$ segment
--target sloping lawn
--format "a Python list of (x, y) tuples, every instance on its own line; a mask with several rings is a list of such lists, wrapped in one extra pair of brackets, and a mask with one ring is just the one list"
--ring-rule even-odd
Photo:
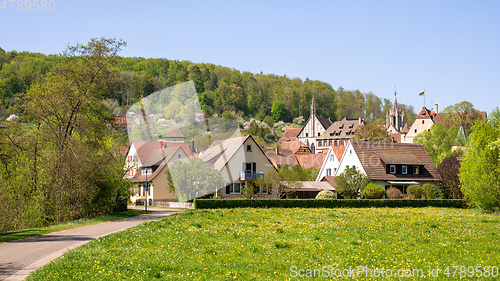
[(362, 280), (374, 279), (377, 275), (392, 277), (381, 279), (400, 280), (401, 273), (411, 280), (432, 274), (440, 277), (432, 280), (448, 279), (466, 274), (480, 275), (489, 274), (488, 280), (495, 280), (500, 274), (500, 215), (486, 214), (473, 210), (434, 208), (410, 208), (398, 209), (382, 208), (368, 209), (243, 209), (197, 210), (175, 215), (99, 239), (69, 252), (31, 275), (28, 280), (146, 280), (162, 279), (167, 280), (285, 280), (294, 279), (303, 280), (308, 276), (324, 277), (345, 276)]

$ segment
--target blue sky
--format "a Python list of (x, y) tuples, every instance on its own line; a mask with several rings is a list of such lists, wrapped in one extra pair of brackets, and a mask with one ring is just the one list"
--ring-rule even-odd
[(68, 44), (85, 43), (91, 38), (104, 36), (124, 39), (128, 44), (120, 55), (175, 59), (211, 63), (254, 73), (267, 73), (319, 80), (329, 83), (334, 87), (373, 93), (383, 98), (393, 99), (394, 85), (397, 89), (399, 102), (415, 106), (417, 113), (423, 105), (423, 99), (417, 95), (425, 89), (427, 108), (438, 102), (440, 111), (447, 106), (465, 100), (472, 102), (476, 108), (490, 112), (495, 107), (500, 105), (500, 55), (500, 1), (269, 1), (73, 1), (51, 0), (55, 5), (55, 11), (21, 12), (9, 11), (11, 3), (7, 0), (6, 11), (0, 8), (0, 47), (6, 50), (42, 52), (48, 54), (60, 53)]

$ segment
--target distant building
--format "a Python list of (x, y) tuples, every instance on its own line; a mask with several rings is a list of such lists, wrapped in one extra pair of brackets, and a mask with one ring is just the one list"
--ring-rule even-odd
[(184, 143), (185, 139), (185, 137), (179, 130), (175, 123), (174, 122), (165, 136), (163, 136), (164, 141), (169, 142), (177, 142)]
[(312, 153), (316, 153), (316, 139), (328, 129), (333, 123), (328, 119), (323, 118), (316, 115), (316, 107), (314, 98), (314, 94), (312, 99), (310, 116), (301, 130), (297, 136), (297, 140), (302, 142), (307, 145), (310, 149)]
[[(435, 104), (435, 109), (436, 110), (432, 111), (424, 107), (422, 109), (416, 117), (415, 121), (409, 129), (406, 135), (401, 138), (401, 142), (406, 143), (413, 143), (415, 137), (419, 134), (425, 131), (430, 131), (430, 130), (434, 124), (442, 122), (446, 115), (457, 114), (455, 113), (438, 113), (438, 104)], [(485, 120), (488, 114), (484, 111), (480, 111), (479, 114), (481, 119)]]
[(395, 91), (394, 96), (394, 101), (387, 115), (386, 120), (386, 129), (389, 134), (394, 133), (401, 133), (406, 123), (405, 115), (403, 111), (398, 105), (397, 100), (397, 96), (396, 98), (397, 93)]
[(365, 121), (361, 118), (344, 118), (343, 120), (334, 122), (331, 126), (316, 139), (316, 152), (325, 152), (332, 146), (343, 146), (347, 145), (348, 141), (353, 137), (358, 127), (365, 124)]

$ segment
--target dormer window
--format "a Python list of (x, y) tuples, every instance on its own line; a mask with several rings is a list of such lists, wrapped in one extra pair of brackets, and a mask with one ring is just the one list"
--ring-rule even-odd
[(419, 166), (414, 166), (413, 169), (413, 173), (415, 174), (419, 174), (419, 169), (420, 171)]
[(390, 165), (390, 173), (392, 174), (396, 174), (396, 165)]
[(151, 175), (152, 173), (152, 168), (142, 168), (141, 171), (141, 175)]
[(402, 174), (407, 174), (407, 165), (402, 165)]

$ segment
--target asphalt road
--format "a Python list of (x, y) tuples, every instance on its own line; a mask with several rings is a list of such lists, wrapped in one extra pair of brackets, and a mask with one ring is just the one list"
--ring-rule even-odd
[(33, 271), (46, 264), (52, 260), (60, 256), (70, 249), (80, 246), (100, 237), (113, 233), (118, 232), (137, 225), (143, 222), (159, 219), (183, 211), (173, 210), (148, 208), (148, 210), (153, 210), (155, 212), (121, 220), (77, 228), (29, 238), (19, 240), (0, 244), (0, 280), (23, 280)]

